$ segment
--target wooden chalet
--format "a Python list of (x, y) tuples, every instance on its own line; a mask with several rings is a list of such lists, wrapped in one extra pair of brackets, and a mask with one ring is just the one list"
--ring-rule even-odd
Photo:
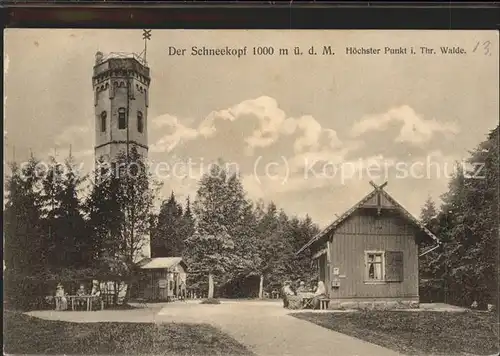
[(146, 300), (155, 301), (172, 301), (186, 296), (186, 288), (187, 266), (181, 257), (159, 257), (157, 258), (145, 258), (138, 263), (141, 272), (141, 276), (138, 287), (138, 297)]
[(370, 182), (375, 189), (312, 239), (297, 252), (298, 255), (309, 248), (317, 266), (320, 280), (324, 281), (330, 301), (329, 309), (346, 308), (419, 308), (419, 246), (423, 241), (432, 242), (437, 247), (440, 243), (436, 236), (424, 226), (383, 189), (387, 182), (379, 186)]

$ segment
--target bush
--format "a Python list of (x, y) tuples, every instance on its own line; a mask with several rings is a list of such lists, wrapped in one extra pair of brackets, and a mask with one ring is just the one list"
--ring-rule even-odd
[(17, 310), (22, 310), (26, 311), (31, 310), (37, 310), (52, 309), (54, 306), (53, 301), (46, 299), (46, 296), (54, 294), (56, 285), (36, 276), (21, 276), (10, 273), (5, 275), (4, 294), (4, 306), (10, 309)]
[(221, 304), (220, 300), (215, 298), (211, 298), (203, 300), (200, 304)]

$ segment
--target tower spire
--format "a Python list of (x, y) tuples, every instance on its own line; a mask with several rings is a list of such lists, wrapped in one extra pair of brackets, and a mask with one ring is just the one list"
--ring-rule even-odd
[(151, 30), (148, 30), (144, 29), (143, 32), (144, 45), (144, 49), (143, 53), (144, 64), (147, 65), (147, 41), (151, 39)]

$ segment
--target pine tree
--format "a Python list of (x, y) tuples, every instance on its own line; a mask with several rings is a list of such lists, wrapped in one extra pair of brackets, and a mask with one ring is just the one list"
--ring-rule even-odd
[(291, 265), (294, 267), (293, 272), (293, 278), (301, 280), (310, 283), (315, 277), (315, 269), (313, 263), (311, 254), (309, 249), (298, 255), (294, 254), (312, 238), (319, 233), (319, 228), (313, 222), (308, 214), (304, 219), (300, 220), (296, 218), (292, 219), (290, 223), (290, 228), (292, 232), (292, 244), (293, 252), (291, 256)]
[(62, 243), (59, 239), (59, 235), (56, 233), (57, 227), (57, 221), (58, 217), (57, 212), (60, 211), (60, 198), (62, 195), (63, 188), (62, 177), (63, 170), (60, 164), (56, 161), (54, 157), (49, 157), (47, 165), (47, 170), (42, 180), (42, 214), (46, 240), (48, 264), (53, 268), (63, 267), (64, 263), (64, 248)]
[[(183, 220), (183, 224), (182, 235), (184, 239), (185, 240), (194, 234), (195, 230), (195, 220), (191, 210), (191, 205), (189, 197), (187, 197), (186, 202), (186, 206), (184, 211)], [(184, 250), (183, 253), (185, 252)]]
[(430, 196), (429, 196), (424, 204), (423, 208), (421, 210), (420, 219), (423, 224), (427, 226), (431, 224), (432, 220), (436, 218), (437, 216), (437, 210), (434, 202)]
[(483, 142), (472, 152), (468, 162), (470, 166), (465, 175), (467, 179), (467, 194), (463, 212), (465, 223), (468, 227), (467, 234), (461, 243), (464, 250), (460, 272), (467, 275), (467, 294), (484, 306), (489, 303), (495, 303), (498, 299), (498, 270), (497, 266), (498, 236), (498, 210), (499, 162), (498, 125), (497, 128), (491, 131), (487, 139)]
[[(146, 169), (145, 162), (133, 146), (128, 155), (121, 151), (111, 166), (103, 165), (97, 168), (96, 180), (92, 188), (92, 192), (87, 202), (86, 206), (89, 217), (89, 224), (96, 238), (93, 243), (97, 250), (98, 269), (100, 274), (114, 275), (116, 283), (123, 281), (127, 282), (131, 280), (135, 264), (142, 256), (142, 252), (151, 229), (154, 201), (160, 186)], [(128, 299), (130, 288), (127, 287), (125, 301)]]
[(429, 253), (425, 260), (431, 275), (435, 278), (443, 278), (445, 282), (446, 295), (449, 302), (468, 306), (474, 300), (484, 306), (488, 303), (495, 303), (498, 299), (498, 287), (499, 273), (497, 267), (498, 229), (498, 175), (499, 171), (498, 146), (498, 126), (490, 134), (472, 153), (468, 162), (471, 166), (466, 169), (461, 165), (457, 167), (456, 175), (451, 179), (448, 192), (443, 195), (443, 204), (436, 220), (435, 232), (443, 244), (443, 248), (434, 252)]
[(117, 242), (121, 227), (124, 222), (125, 215), (121, 208), (118, 198), (120, 182), (113, 173), (113, 169), (100, 159), (96, 165), (96, 169), (93, 182), (91, 182), (90, 193), (84, 205), (87, 218), (87, 223), (89, 227), (89, 238), (92, 243), (93, 249), (93, 259), (96, 263), (105, 256), (116, 256), (119, 252), (119, 245)]
[[(208, 298), (214, 298), (214, 279), (221, 281), (229, 279), (228, 274), (231, 274), (233, 263), (233, 255), (235, 247), (233, 239), (225, 232), (225, 228), (222, 226), (217, 228), (220, 232), (214, 235), (208, 234), (203, 230), (198, 231), (186, 240), (186, 244), (189, 250), (189, 261), (190, 269), (201, 273), (202, 278), (208, 276), (209, 280), (208, 291)], [(203, 285), (205, 284), (198, 279), (197, 283)]]
[(48, 252), (48, 242), (43, 230), (42, 209), (41, 178), (43, 174), (40, 170), (39, 161), (32, 156), (29, 161), (21, 167), (15, 164), (10, 164), (11, 172), (6, 181), (6, 199), (4, 211), (4, 300), (14, 307), (27, 308), (35, 306), (39, 296), (45, 294), (43, 283), (43, 273), (47, 270), (49, 258)]
[[(253, 250), (251, 227), (251, 209), (238, 176), (230, 173), (219, 164), (214, 164), (208, 173), (201, 178), (194, 205), (194, 210), (196, 218), (196, 233), (188, 239), (187, 257), (192, 265), (198, 266), (202, 270), (209, 274), (209, 279), (217, 278), (221, 286), (236, 276), (247, 275), (254, 269), (254, 258), (258, 255)], [(208, 252), (206, 256), (199, 252), (199, 246), (204, 246)], [(209, 290), (213, 292), (213, 286), (209, 285)]]
[(48, 262), (48, 244), (43, 230), (42, 209), (43, 202), (42, 193), (42, 181), (39, 162), (36, 158), (32, 157), (22, 168), (15, 164), (11, 164), (11, 175), (6, 178), (6, 201), (4, 225), (4, 240), (5, 248), (4, 252), (6, 268), (6, 273), (11, 273), (22, 275), (32, 275), (43, 270)]
[(121, 173), (114, 180), (118, 184), (117, 199), (121, 210), (124, 214), (120, 231), (118, 238), (119, 248), (119, 254), (125, 261), (128, 266), (133, 266), (136, 261), (143, 256), (141, 254), (147, 241), (146, 237), (150, 232), (150, 217), (154, 207), (154, 201), (160, 188), (160, 184), (154, 180), (151, 174), (147, 171), (145, 162), (143, 158), (138, 152), (136, 148), (132, 147), (129, 153), (121, 152), (116, 159), (116, 165)]
[(156, 226), (153, 231), (151, 249), (151, 257), (162, 257), (181, 256), (184, 250), (184, 242), (185, 238), (183, 228), (184, 230), (184, 223), (182, 207), (176, 200), (174, 193), (172, 191), (170, 198), (163, 202), (159, 212)]
[(288, 269), (284, 257), (289, 250), (284, 235), (285, 229), (284, 228), (285, 219), (283, 215), (279, 216), (277, 206), (272, 202), (268, 204), (267, 209), (258, 223), (257, 231), (258, 237), (258, 247), (261, 264), (259, 268), (260, 273), (264, 276), (265, 286), (274, 286), (282, 283), (287, 274)]
[(56, 161), (54, 157), (50, 157), (48, 166), (42, 181), (43, 189), (43, 198), (44, 226), (50, 249), (49, 261), (51, 266), (57, 270), (68, 268), (81, 268), (88, 267), (90, 263), (88, 251), (91, 247), (87, 238), (88, 234), (82, 213), (82, 207), (78, 195), (81, 184), (85, 181), (85, 177), (81, 177), (76, 169), (73, 157), (69, 156), (63, 164)]
[(62, 183), (62, 189), (57, 197), (59, 201), (58, 208), (56, 208), (56, 229), (55, 233), (60, 236), (63, 243), (63, 255), (66, 257), (62, 265), (67, 268), (86, 268), (90, 267), (92, 260), (92, 246), (89, 244), (87, 227), (84, 220), (82, 210), (82, 205), (79, 199), (78, 194), (86, 177), (81, 175), (76, 169), (74, 158), (70, 155), (65, 161), (64, 177)]

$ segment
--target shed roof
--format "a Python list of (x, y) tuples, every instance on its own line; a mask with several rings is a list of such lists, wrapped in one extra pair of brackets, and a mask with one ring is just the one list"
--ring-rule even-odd
[[(383, 189), (387, 182), (379, 186), (372, 182), (369, 183), (374, 187), (374, 190), (368, 194), (352, 207), (336, 219), (336, 220), (315, 236), (299, 250), (296, 254), (300, 254), (302, 252), (314, 243), (322, 238), (332, 231), (350, 216), (358, 209), (362, 207), (366, 203), (378, 196), (382, 197), (392, 204), (394, 208), (401, 213), (406, 218), (415, 225), (429, 237), (437, 243), (441, 243), (437, 237), (429, 230), (415, 217), (410, 213), (384, 190)], [(383, 209), (383, 206), (378, 208)]]
[(140, 261), (137, 265), (142, 269), (168, 269), (174, 267), (179, 264), (183, 264), (183, 267), (187, 267), (187, 266), (181, 257), (159, 257), (157, 258), (146, 258)]

